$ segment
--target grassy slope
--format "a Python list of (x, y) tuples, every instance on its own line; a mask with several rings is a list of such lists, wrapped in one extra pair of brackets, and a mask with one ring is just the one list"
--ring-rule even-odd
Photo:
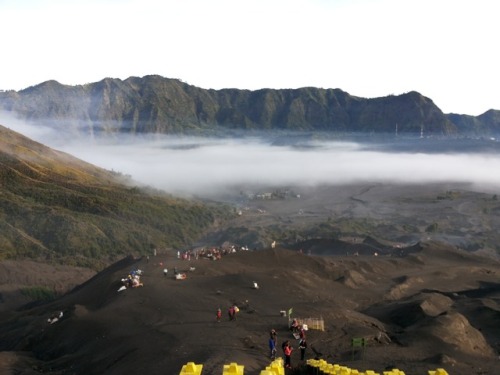
[(90, 165), (68, 155), (51, 149), (0, 126), (0, 245), (0, 259), (29, 257), (68, 264), (98, 267), (126, 254), (143, 254), (151, 252), (153, 248), (177, 247), (189, 244), (215, 223), (225, 213), (225, 208), (207, 206), (198, 202), (177, 199), (159, 192), (145, 191), (133, 186), (120, 175)]

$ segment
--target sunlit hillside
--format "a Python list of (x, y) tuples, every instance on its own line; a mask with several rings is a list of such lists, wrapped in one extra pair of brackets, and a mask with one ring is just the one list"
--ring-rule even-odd
[(229, 217), (226, 209), (219, 206), (210, 207), (199, 202), (178, 199), (158, 191), (137, 185), (126, 176), (99, 168), (79, 160), (69, 155), (44, 146), (6, 128), (0, 126), (0, 244), (0, 259), (31, 258), (51, 262), (94, 267), (98, 268), (120, 257), (130, 254), (151, 254), (155, 248), (162, 249), (188, 245), (223, 217)]

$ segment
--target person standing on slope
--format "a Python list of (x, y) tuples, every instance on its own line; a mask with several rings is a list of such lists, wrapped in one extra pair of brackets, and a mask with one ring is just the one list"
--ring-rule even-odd
[(277, 345), (277, 333), (275, 329), (273, 329), (275, 328), (271, 329), (270, 334), (270, 336), (273, 340), (276, 347)]
[(273, 338), (274, 337), (270, 337), (268, 343), (269, 341), (270, 356), (271, 360), (274, 360), (276, 357), (276, 344)]
[(301, 339), (299, 343), (299, 347), (301, 356), (300, 358), (302, 362), (303, 361), (305, 357), (305, 351), (307, 347), (307, 343), (305, 337)]
[(239, 309), (237, 305), (235, 303), (232, 308), (233, 310), (233, 319), (231, 320), (236, 320), (238, 312), (239, 312)]
[(218, 322), (222, 321), (221, 320), (222, 313), (220, 308), (218, 308), (216, 312), (216, 321)]
[(288, 343), (283, 347), (285, 358), (285, 368), (291, 368), (291, 356), (293, 349), (289, 343)]

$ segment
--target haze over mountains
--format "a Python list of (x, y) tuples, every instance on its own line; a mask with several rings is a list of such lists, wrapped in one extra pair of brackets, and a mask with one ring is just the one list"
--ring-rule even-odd
[(179, 80), (152, 75), (143, 77), (131, 77), (125, 80), (106, 78), (99, 82), (75, 86), (66, 86), (54, 81), (48, 81), (17, 92), (13, 91), (0, 92), (0, 109), (14, 113), (21, 119), (49, 123), (53, 126), (58, 122), (64, 122), (64, 128), (74, 134), (119, 133), (159, 133), (212, 134), (221, 130), (270, 130), (389, 133), (411, 134), (440, 135), (490, 136), (498, 134), (500, 129), (500, 111), (492, 109), (477, 117), (458, 114), (445, 114), (429, 99), (417, 92), (410, 92), (400, 95), (369, 99), (353, 96), (339, 89), (306, 88), (285, 90), (262, 89), (254, 91), (233, 89), (208, 90), (189, 85)]

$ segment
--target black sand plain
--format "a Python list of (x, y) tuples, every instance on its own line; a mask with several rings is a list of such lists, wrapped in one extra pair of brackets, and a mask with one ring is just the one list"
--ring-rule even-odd
[[(177, 259), (175, 251), (159, 251), (156, 257), (128, 257), (83, 282), (84, 273), (64, 273), (67, 285), (79, 285), (62, 297), (50, 303), (5, 309), (0, 314), (0, 374), (123, 374), (131, 372), (145, 374), (178, 374), (184, 364), (191, 361), (205, 365), (202, 374), (222, 374), (223, 365), (235, 362), (245, 366), (245, 374), (258, 374), (270, 362), (267, 344), (270, 329), (277, 329), (279, 343), (288, 338), (295, 349), (291, 359), (295, 369), (286, 372), (299, 374), (301, 367), (296, 341), (288, 329), (288, 318), (279, 314), (292, 308), (292, 317), (324, 319), (324, 331), (309, 329), (306, 358), (317, 357), (361, 371), (373, 370), (379, 373), (396, 367), (409, 375), (426, 375), (428, 371), (443, 368), (451, 375), (500, 374), (500, 263), (494, 257), (469, 253), (442, 238), (433, 238), (422, 231), (405, 237), (390, 233), (391, 240), (384, 244), (365, 239), (346, 240), (310, 239), (286, 248), (278, 241), (275, 248), (231, 253), (216, 261), (203, 258), (188, 260)], [(436, 191), (414, 188), (414, 193), (379, 186), (352, 188), (314, 194), (286, 202), (258, 202), (244, 211), (239, 225), (266, 226), (281, 221), (293, 226), (331, 217), (376, 217), (401, 224), (421, 221), (423, 226), (440, 218), (441, 222), (459, 220), (467, 235), (471, 235), (468, 223), (478, 228), (484, 225), (485, 218), (478, 218), (484, 210), (476, 211), (475, 201), (466, 191), (457, 199), (426, 204), (421, 198)], [(143, 287), (119, 291), (122, 279), (133, 269), (143, 270)], [(362, 336), (368, 342), (364, 353), (352, 353), (351, 339)], [(236, 321), (229, 321), (226, 312), (231, 304), (237, 304), (240, 310)], [(24, 263), (24, 273), (37, 274), (44, 266), (34, 263)], [(24, 283), (21, 274), (11, 273), (7, 284)], [(186, 280), (176, 280), (173, 276), (174, 267), (187, 274)], [(49, 324), (46, 319), (59, 312), (64, 315), (57, 323)], [(216, 322), (215, 314), (217, 307), (223, 310), (222, 322)], [(487, 218), (493, 227), (498, 219), (492, 210)], [(57, 272), (46, 272), (46, 277), (61, 280)], [(2, 266), (8, 269), (16, 265), (3, 262)]]

